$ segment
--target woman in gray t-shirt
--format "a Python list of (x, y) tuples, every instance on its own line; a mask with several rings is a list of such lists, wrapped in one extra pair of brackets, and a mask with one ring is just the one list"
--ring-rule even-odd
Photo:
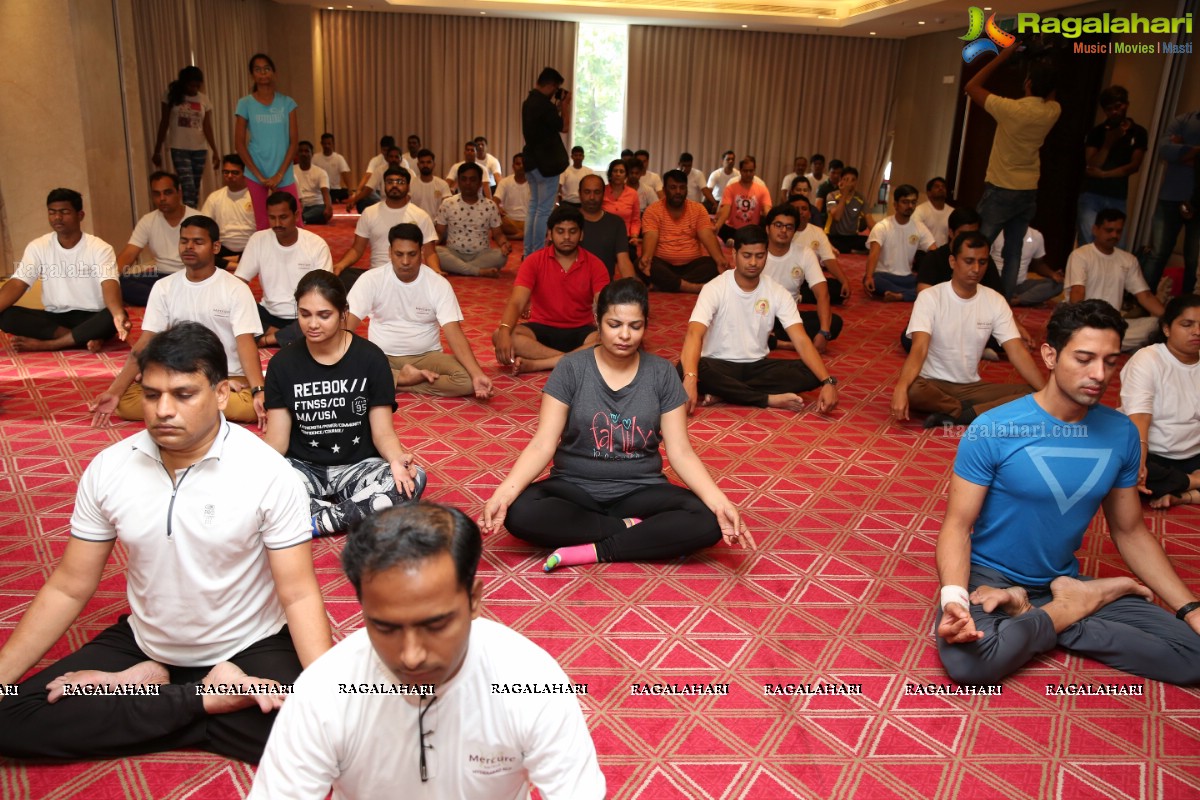
[[(671, 559), (714, 545), (723, 536), (728, 545), (753, 544), (740, 519), (739, 512), (718, 487), (691, 447), (687, 432), (686, 396), (675, 368), (663, 358), (640, 351), (648, 316), (648, 298), (645, 286), (634, 278), (609, 283), (599, 294), (597, 306), (600, 345), (566, 355), (555, 368), (545, 385), (536, 434), (484, 508), (483, 528), (492, 533), (503, 523), (514, 536), (544, 547), (556, 548), (543, 569), (599, 562)], [(662, 471), (661, 444), (670, 450), (672, 467), (689, 488), (670, 484)], [(550, 478), (532, 483), (552, 459)]]

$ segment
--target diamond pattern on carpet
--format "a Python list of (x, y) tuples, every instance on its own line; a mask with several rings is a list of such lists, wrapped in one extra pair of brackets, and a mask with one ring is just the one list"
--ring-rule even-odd
[[(590, 685), (583, 704), (613, 798), (906, 798), (1200, 798), (1200, 691), (1146, 682), (1144, 697), (1047, 699), (1046, 682), (1143, 683), (1056, 650), (1005, 683), (1002, 696), (968, 698), (907, 695), (905, 684), (945, 682), (933, 642), (934, 548), (957, 440), (887, 420), (891, 390), (904, 357), (897, 343), (909, 306), (874, 302), (857, 291), (843, 309), (847, 330), (825, 359), (841, 382), (841, 406), (830, 417), (718, 406), (702, 410), (690, 423), (694, 446), (747, 517), (759, 548), (753, 552), (718, 547), (689, 559), (666, 563), (592, 566), (545, 575), (538, 568), (544, 554), (504, 533), (487, 537), (481, 573), (486, 583), (484, 614), (522, 631), (557, 657), (573, 680)], [(141, 428), (133, 424), (90, 429), (84, 403), (117, 373), (129, 348), (113, 344), (103, 353), (16, 354), (5, 341), (0, 348), (0, 629), (9, 632), (64, 550), (76, 479), (97, 451)], [(499, 390), (491, 403), (401, 397), (396, 430), (430, 470), (428, 497), (476, 513), (533, 433), (544, 375), (506, 376), (494, 365), (489, 338), (512, 283), (516, 257), (498, 280), (451, 278), (467, 319), (462, 327)], [(245, 794), (254, 769), (193, 750), (114, 761), (56, 767), (0, 761), (0, 798), (236, 798)], [(41, 665), (77, 648), (125, 611), (124, 552), (118, 547), (94, 599)], [(1184, 508), (1145, 516), (1190, 585), (1200, 588), (1200, 509)], [(360, 609), (338, 566), (339, 539), (317, 541), (314, 559), (337, 637), (362, 626)], [(668, 357), (677, 356), (693, 298), (654, 293), (647, 349)], [(1087, 574), (1127, 574), (1099, 519), (1078, 553)], [(631, 683), (730, 683), (728, 696), (676, 697), (631, 696)], [(765, 683), (861, 684), (862, 695), (764, 697)], [(353, 238), (353, 217), (318, 231), (339, 255)], [(1049, 313), (1045, 309), (1018, 312), (1028, 328), (1039, 333)], [(1017, 380), (1007, 363), (984, 364), (987, 379)], [(851, 277), (862, 275), (863, 257), (845, 258)], [(1117, 405), (1115, 385), (1105, 402)]]

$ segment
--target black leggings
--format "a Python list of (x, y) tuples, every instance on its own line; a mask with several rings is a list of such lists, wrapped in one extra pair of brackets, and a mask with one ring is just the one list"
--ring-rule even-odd
[(1155, 499), (1168, 494), (1179, 496), (1187, 492), (1190, 484), (1189, 474), (1200, 469), (1200, 455), (1187, 459), (1171, 459), (1151, 453), (1147, 459), (1147, 476), (1146, 485), (1151, 491), (1151, 498)]
[[(208, 715), (195, 688), (212, 667), (191, 668), (167, 666), (172, 683), (159, 687), (159, 696), (65, 696), (52, 705), (47, 702), (46, 684), (67, 672), (89, 669), (119, 672), (151, 658), (138, 647), (126, 615), (78, 650), (19, 684), (18, 695), (0, 701), (0, 755), (12, 758), (73, 761), (123, 757), (182, 748), (197, 748), (250, 763), (259, 762), (277, 712), (264, 715), (257, 706), (226, 714)], [(302, 671), (286, 624), (279, 633), (259, 640), (228, 660), (251, 676), (291, 684)]]
[(0, 313), (0, 329), (9, 334), (43, 340), (55, 339), (58, 328), (69, 329), (76, 346), (82, 346), (91, 340), (108, 340), (117, 334), (111, 313), (107, 308), (96, 311), (76, 310), (58, 313), (18, 306), (12, 306)]
[[(691, 490), (667, 483), (644, 486), (610, 502), (599, 502), (577, 485), (564, 478), (549, 478), (528, 486), (508, 508), (505, 525), (514, 536), (535, 545), (550, 548), (595, 543), (599, 562), (674, 559), (714, 545), (722, 536), (714, 513)], [(625, 527), (625, 517), (638, 517), (644, 521), (632, 527)]]

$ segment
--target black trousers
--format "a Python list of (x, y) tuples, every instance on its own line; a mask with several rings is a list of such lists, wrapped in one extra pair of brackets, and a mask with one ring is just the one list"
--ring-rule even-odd
[(167, 277), (166, 273), (159, 273), (154, 272), (145, 274), (125, 275), (120, 276), (120, 283), (123, 301), (126, 306), (145, 307), (154, 284), (163, 278)]
[(284, 347), (304, 338), (297, 320), (278, 317), (272, 314), (262, 305), (258, 303), (257, 310), (261, 325), (265, 334), (269, 327), (277, 328), (276, 339), (279, 347)]
[(700, 392), (715, 395), (729, 403), (767, 408), (769, 394), (800, 393), (817, 388), (821, 383), (801, 361), (796, 359), (764, 359), (753, 362), (734, 362), (702, 357), (699, 362), (698, 373), (698, 388)]
[(651, 259), (650, 272), (650, 283), (662, 291), (673, 292), (680, 291), (681, 282), (685, 281), (696, 284), (704, 284), (718, 276), (718, 271), (715, 260), (709, 256), (703, 256), (681, 265), (675, 265), (657, 257)]
[[(549, 478), (528, 486), (508, 509), (504, 525), (516, 537), (539, 546), (549, 548), (595, 543), (600, 562), (657, 560), (677, 558), (714, 545), (722, 537), (715, 515), (696, 495), (686, 488), (667, 483), (645, 486), (610, 502), (599, 502), (577, 485), (565, 478)], [(642, 518), (641, 523), (628, 528), (622, 520), (628, 517)]]
[(849, 253), (858, 250), (867, 250), (866, 242), (867, 237), (861, 234), (855, 235), (845, 235), (829, 234), (828, 237), (832, 246), (842, 253)]
[(1151, 498), (1157, 498), (1168, 494), (1181, 495), (1188, 490), (1190, 473), (1200, 470), (1200, 455), (1184, 460), (1171, 459), (1150, 453), (1147, 458), (1147, 476), (1146, 485), (1151, 491)]
[(365, 274), (366, 269), (354, 267), (348, 267), (338, 276), (342, 283), (347, 293), (351, 290), (353, 286), (360, 277)]
[(56, 331), (63, 327), (70, 331), (76, 346), (82, 346), (91, 340), (108, 340), (117, 334), (110, 311), (106, 308), (98, 311), (78, 310), (63, 312), (54, 312), (17, 306), (12, 306), (0, 313), (0, 329), (11, 335), (27, 337), (40, 340), (50, 340), (56, 338)]
[[(48, 703), (46, 685), (66, 672), (90, 669), (116, 673), (150, 659), (137, 645), (126, 615), (83, 647), (18, 685), (17, 694), (0, 700), (0, 755), (12, 758), (70, 761), (116, 758), (183, 748), (196, 748), (251, 763), (259, 762), (277, 712), (264, 715), (257, 706), (226, 714), (208, 715), (195, 688), (212, 667), (183, 668), (167, 665), (172, 683), (159, 687), (159, 696), (64, 696), (53, 704)], [(251, 676), (292, 684), (302, 670), (286, 624), (279, 633), (256, 642), (228, 660)]]
[[(806, 334), (812, 339), (821, 330), (819, 314), (814, 310), (800, 310), (800, 314)], [(844, 325), (843, 319), (837, 314), (831, 314), (830, 333), (835, 340), (840, 335)], [(776, 319), (773, 332), (775, 340), (786, 340), (787, 336), (786, 330), (780, 321)], [(769, 339), (768, 344), (771, 350), (775, 350), (775, 341)]]
[[(826, 285), (828, 292), (831, 305), (840, 306), (845, 302), (842, 296), (842, 284), (838, 279), (830, 277), (826, 277)], [(807, 282), (802, 285), (799, 302), (808, 305), (815, 305), (817, 301), (815, 296)]]

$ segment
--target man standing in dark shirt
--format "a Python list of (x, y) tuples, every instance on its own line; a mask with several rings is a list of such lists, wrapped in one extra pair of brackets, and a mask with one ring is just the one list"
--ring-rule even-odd
[(1126, 116), (1129, 103), (1128, 91), (1123, 87), (1113, 85), (1104, 90), (1098, 99), (1106, 117), (1105, 121), (1090, 131), (1085, 141), (1085, 178), (1078, 201), (1078, 244), (1082, 246), (1092, 241), (1092, 228), (1099, 211), (1109, 207), (1125, 211), (1127, 206), (1129, 176), (1139, 172), (1148, 144), (1147, 130)]
[[(524, 141), (523, 157), (530, 189), (529, 215), (527, 229), (536, 232), (544, 231), (554, 206), (558, 187), (558, 176), (568, 167), (569, 159), (560, 134), (568, 130), (571, 113), (571, 94), (561, 87), (565, 81), (561, 73), (551, 67), (542, 70), (522, 107), (522, 122)], [(524, 259), (545, 243), (536, 235), (525, 238)]]

